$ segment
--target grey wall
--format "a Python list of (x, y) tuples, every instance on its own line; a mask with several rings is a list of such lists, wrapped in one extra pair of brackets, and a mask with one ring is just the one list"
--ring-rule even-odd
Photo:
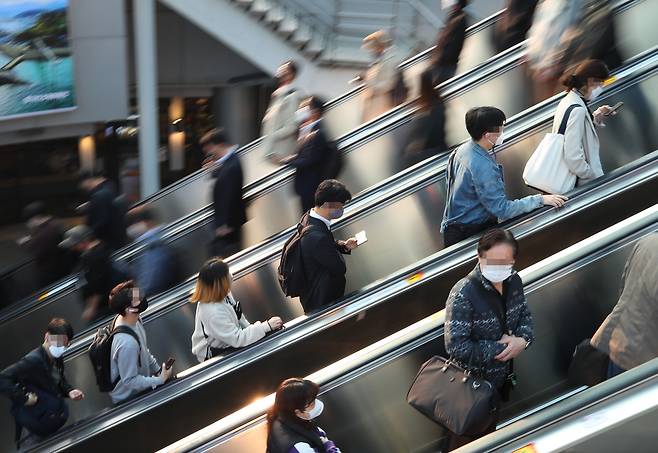
[(128, 99), (127, 90), (127, 54), (124, 0), (70, 0), (69, 17), (69, 30), (74, 60), (76, 109), (69, 112), (55, 113), (0, 121), (0, 144), (14, 143), (88, 134), (92, 129), (93, 123), (119, 118), (124, 118), (127, 114)]

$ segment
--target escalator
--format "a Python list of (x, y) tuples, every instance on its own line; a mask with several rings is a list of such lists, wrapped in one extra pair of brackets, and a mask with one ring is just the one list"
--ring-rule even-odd
[[(484, 104), (496, 105), (512, 116), (530, 107), (530, 83), (526, 76), (524, 61), (525, 51), (521, 44), (491, 59), (469, 72), (444, 84), (441, 89), (447, 105), (447, 143), (456, 145), (467, 138), (463, 122), (464, 113), (472, 106)], [(400, 154), (412, 120), (411, 112), (408, 106), (402, 106), (361, 127), (350, 132), (339, 138), (339, 147), (346, 153), (345, 164), (341, 177), (353, 193), (361, 193), (401, 170)], [(206, 206), (209, 190), (209, 180), (200, 172), (196, 177), (184, 180), (159, 194), (164, 198), (153, 199), (155, 209), (167, 213), (163, 220), (181, 219), (166, 227), (164, 236), (177, 250), (184, 264), (183, 275), (193, 275), (206, 257), (206, 244), (212, 239), (209, 226), (213, 211)], [(250, 247), (276, 235), (296, 222), (299, 216), (299, 203), (292, 189), (293, 170), (282, 168), (246, 187), (245, 197), (250, 201), (249, 211), (251, 220), (243, 227), (244, 245)], [(618, 25), (628, 33), (624, 36), (642, 36), (620, 44), (626, 55), (637, 55), (658, 40), (658, 31), (645, 18), (656, 5), (645, 0), (619, 0), (616, 8)], [(37, 297), (41, 306), (72, 290), (78, 280), (74, 276), (48, 289)], [(34, 297), (17, 305), (14, 309), (0, 314), (0, 324), (37, 304)], [(118, 253), (119, 258), (130, 261), (141, 252), (141, 244), (134, 244)], [(260, 157), (248, 162), (251, 146), (244, 148), (244, 168), (258, 168), (265, 161)], [(641, 128), (648, 137), (656, 135), (649, 126), (650, 118), (640, 116), (637, 122), (648, 126)], [(76, 328), (82, 327), (78, 311), (71, 319)], [(474, 29), (473, 40), (480, 41), (475, 30), (489, 30), (483, 25)], [(329, 116), (326, 121), (331, 125), (336, 123)], [(169, 196), (176, 198), (175, 202), (169, 201)], [(346, 117), (346, 112), (336, 118)], [(340, 103), (349, 103), (347, 98)], [(166, 196), (168, 190), (175, 191)], [(658, 139), (647, 139), (654, 142)]]
[[(566, 373), (573, 349), (582, 339), (590, 337), (616, 303), (625, 262), (638, 240), (658, 231), (658, 204), (612, 227), (520, 272), (533, 318), (535, 340), (530, 348), (514, 360), (518, 383), (509, 402), (503, 404), (497, 432), (456, 451), (511, 451), (528, 443), (525, 439), (502, 443), (494, 450), (492, 441), (513, 438), (513, 431), (528, 431), (534, 428), (532, 418), (550, 410), (556, 417), (565, 405), (582, 406), (584, 393), (567, 382)], [(420, 366), (433, 355), (444, 355), (443, 311), (410, 326), (353, 355), (314, 373), (309, 378), (321, 385), (320, 397), (326, 405), (318, 423), (342, 451), (412, 452), (416, 453), (437, 452), (444, 434), (443, 428), (426, 418), (406, 403), (406, 394)], [(266, 437), (264, 411), (273, 400), (270, 395), (164, 449), (160, 453), (179, 451), (209, 452), (263, 451)], [(448, 294), (435, 278), (425, 285), (435, 285), (434, 298), (445, 298)], [(520, 257), (528, 251), (525, 247), (520, 247)], [(632, 451), (625, 449), (592, 451)], [(655, 433), (653, 427), (644, 433)], [(652, 363), (654, 374), (658, 364)]]
[[(348, 151), (356, 167), (368, 170), (345, 175), (347, 180), (354, 185), (357, 179), (371, 178), (362, 185), (376, 184), (360, 194), (347, 209), (347, 215), (337, 226), (357, 222), (369, 205), (377, 206), (379, 219), (385, 218), (384, 208), (392, 209), (391, 204), (405, 205), (421, 224), (426, 224), (425, 233), (399, 255), (393, 249), (387, 262), (368, 272), (350, 280), (350, 289), (356, 289), (426, 256), (442, 247), (438, 232), (443, 208), (442, 170), (445, 164), (445, 155), (440, 155), (377, 184), (387, 174), (373, 169), (385, 161), (390, 161), (397, 148), (392, 144), (408, 125), (409, 115), (403, 115), (383, 130), (378, 137), (366, 137)], [(91, 330), (81, 322), (82, 300), (74, 278), (53, 288), (47, 293), (0, 315), (0, 340), (14, 341), (15, 347), (0, 356), (0, 367), (12, 362), (30, 349), (36, 340), (36, 333), (52, 316), (63, 316), (73, 323), (75, 330), (87, 335)], [(229, 260), (235, 275), (242, 269), (264, 266), (256, 263), (264, 258), (273, 259), (291, 230), (285, 228), (297, 221), (296, 200), (291, 194), (291, 174), (282, 179), (268, 181), (268, 186), (254, 192), (252, 208), (260, 213), (260, 217), (247, 224), (244, 229), (260, 230), (251, 237), (269, 238), (259, 246), (247, 249)], [(551, 118), (558, 100), (558, 95), (508, 120), (508, 129), (517, 130), (524, 143), (509, 140), (498, 154), (507, 171), (508, 193), (512, 198), (532, 193), (527, 188), (519, 184), (521, 169), (545, 129), (532, 130), (540, 126), (544, 127)], [(658, 83), (651, 77), (657, 54), (655, 49), (636, 58), (617, 74), (617, 82), (613, 84), (599, 102), (613, 103), (624, 99), (627, 120), (641, 116), (645, 122), (655, 117), (652, 85)], [(612, 169), (631, 162), (658, 146), (658, 139), (650, 138), (653, 128), (626, 124), (621, 114), (601, 134), (604, 168)], [(194, 274), (206, 257), (207, 224), (211, 221), (211, 212), (205, 212), (199, 217), (185, 219), (167, 231), (168, 241), (177, 249), (188, 275)], [(282, 303), (281, 314), (289, 319), (300, 313), (299, 304)], [(269, 268), (265, 282), (260, 283), (271, 294), (280, 295)], [(264, 301), (255, 316), (271, 313), (271, 305)], [(411, 202), (398, 201), (418, 188), (423, 189)], [(252, 291), (248, 299), (264, 299), (262, 289)], [(385, 244), (388, 231), (376, 224), (381, 240)], [(489, 81), (470, 89), (484, 93), (489, 85)], [(171, 300), (166, 293), (152, 302), (161, 306), (158, 301)], [(34, 332), (35, 337), (23, 336), (16, 340), (17, 333)], [(191, 285), (188, 281), (173, 291), (184, 291)], [(366, 266), (356, 253), (350, 260)], [(399, 229), (413, 235), (407, 225), (399, 225)], [(634, 135), (626, 138), (626, 130), (633, 131)], [(288, 203), (288, 212), (281, 207)], [(615, 151), (621, 147), (625, 150), (621, 153)], [(377, 177), (368, 176), (372, 170)], [(377, 152), (382, 159), (374, 157)], [(413, 180), (415, 185), (407, 184)]]
[[(137, 425), (141, 432), (159, 432), (158, 436), (140, 436), (133, 441), (136, 450), (153, 450), (184, 436), (233, 411), (259, 396), (272, 392), (277, 383), (291, 374), (303, 375), (342, 358), (441, 309), (447, 292), (454, 283), (475, 265), (475, 237), (426, 258), (345, 298), (337, 304), (309, 317), (300, 316), (286, 323), (286, 329), (222, 359), (215, 359), (196, 365), (189, 349), (195, 308), (185, 302), (190, 290), (180, 292), (163, 308), (145, 314), (144, 321), (149, 338), (149, 348), (158, 357), (175, 356), (183, 369), (176, 381), (116, 408), (108, 409), (108, 397), (94, 391), (94, 378), (85, 350), (88, 342), (76, 341), (70, 353), (65, 357), (68, 374), (77, 378), (73, 382), (87, 391), (86, 403), (71, 406), (71, 425), (38, 447), (50, 451), (68, 449), (76, 451), (103, 450), (115, 439), (129, 437)], [(505, 224), (518, 237), (523, 254), (516, 260), (520, 269), (549, 256), (652, 204), (658, 187), (658, 155), (657, 151), (589, 186), (584, 186), (572, 194), (570, 203), (560, 210), (545, 209)], [(274, 262), (251, 274), (239, 275), (234, 290), (249, 318), (260, 309), (284, 311), (290, 302), (282, 297), (276, 301), (266, 285), (275, 285)], [(403, 208), (390, 211), (387, 219), (367, 217), (369, 226), (388, 229), (388, 237), (396, 217), (409, 212)], [(421, 223), (412, 223), (406, 226), (417, 229), (407, 240), (389, 241), (400, 253), (422, 239)], [(363, 248), (364, 258), (372, 268), (385, 261), (386, 251)], [(352, 267), (351, 276), (369, 272), (369, 267)], [(2, 426), (12, 426), (7, 417)], [(242, 295), (253, 295), (251, 301)], [(378, 242), (370, 238), (369, 245)]]

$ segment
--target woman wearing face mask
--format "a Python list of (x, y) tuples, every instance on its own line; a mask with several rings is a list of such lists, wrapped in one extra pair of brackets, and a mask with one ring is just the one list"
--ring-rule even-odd
[(268, 432), (267, 445), (267, 453), (341, 453), (333, 442), (328, 439), (326, 433), (315, 424), (314, 419), (322, 413), (324, 406), (317, 396), (319, 390), (318, 385), (310, 381), (298, 378), (290, 378), (281, 383), (277, 390), (274, 403), (268, 412), (267, 419)]
[(607, 116), (615, 114), (608, 105), (602, 106), (592, 113), (589, 106), (602, 92), (604, 80), (610, 76), (606, 66), (601, 60), (586, 60), (573, 69), (566, 71), (560, 82), (566, 87), (567, 93), (558, 105), (554, 119), (552, 132), (557, 133), (564, 116), (569, 112), (564, 138), (564, 149), (563, 158), (566, 165), (577, 178), (575, 185), (581, 185), (604, 174), (601, 163), (599, 152), (599, 141), (596, 128), (603, 126), (603, 119)]
[(240, 303), (236, 301), (231, 293), (232, 277), (227, 264), (218, 258), (212, 258), (205, 263), (199, 272), (195, 289), (190, 299), (190, 303), (196, 303), (195, 328), (191, 339), (193, 353), (201, 363), (213, 357), (227, 354), (236, 348), (241, 348), (249, 345), (261, 339), (269, 332), (281, 329), (283, 323), (280, 317), (273, 317), (266, 321), (250, 323), (244, 315)]
[[(478, 263), (473, 271), (453, 287), (446, 302), (445, 319), (445, 345), (447, 353), (463, 366), (476, 372), (498, 389), (505, 400), (515, 383), (511, 361), (522, 353), (533, 341), (532, 318), (524, 294), (522, 281), (513, 269), (518, 247), (517, 242), (511, 233), (502, 229), (493, 229), (483, 235), (478, 244)], [(448, 450), (456, 448), (480, 437), (465, 437), (450, 432), (446, 440)], [(495, 430), (494, 423), (480, 435), (484, 435)]]

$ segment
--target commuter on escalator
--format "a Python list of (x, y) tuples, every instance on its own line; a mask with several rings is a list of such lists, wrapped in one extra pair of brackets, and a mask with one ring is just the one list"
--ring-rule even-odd
[[(525, 297), (521, 278), (513, 270), (518, 248), (517, 242), (511, 233), (502, 229), (494, 229), (484, 234), (477, 245), (478, 263), (472, 272), (453, 286), (446, 302), (445, 317), (445, 347), (448, 354), (465, 368), (473, 371), (491, 383), (500, 393), (504, 401), (517, 382), (513, 370), (512, 360), (520, 355), (533, 341), (532, 317)], [(446, 441), (446, 452), (459, 447), (481, 436), (472, 437), (460, 436), (449, 432)], [(496, 420), (481, 435), (495, 431)]]
[(213, 226), (214, 236), (210, 248), (210, 256), (216, 256), (227, 257), (240, 251), (242, 247), (242, 226), (246, 221), (246, 205), (243, 198), (243, 173), (240, 159), (237, 153), (238, 145), (231, 144), (225, 131), (221, 129), (213, 129), (202, 137), (200, 142), (205, 153), (212, 156), (212, 176), (215, 180), (212, 194), (214, 215)]
[(545, 205), (560, 207), (565, 203), (566, 197), (559, 195), (534, 195), (511, 201), (506, 197), (502, 165), (497, 164), (494, 148), (502, 144), (505, 115), (502, 111), (494, 107), (476, 107), (466, 113), (466, 127), (472, 139), (459, 147), (450, 157), (446, 171), (447, 192), (445, 209), (441, 229), (446, 247), (454, 244), (494, 226), (499, 222), (531, 211)]
[[(15, 420), (17, 447), (26, 447), (57, 431), (67, 421), (69, 413), (65, 397), (78, 402), (84, 398), (84, 392), (74, 388), (68, 383), (64, 373), (64, 362), (62, 357), (73, 337), (73, 327), (63, 318), (54, 318), (49, 322), (44, 337), (44, 342), (17, 362), (0, 372), (0, 392), (11, 400), (11, 413)], [(24, 429), (29, 433), (27, 437), (22, 437)]]
[(323, 413), (324, 405), (317, 397), (319, 390), (318, 385), (311, 381), (298, 378), (291, 378), (282, 382), (277, 389), (273, 406), (269, 410), (267, 416), (267, 453), (340, 453), (339, 448), (329, 439), (327, 435), (313, 420)]
[(448, 12), (445, 26), (441, 30), (438, 36), (436, 45), (432, 53), (430, 64), (433, 77), (433, 84), (435, 86), (453, 77), (456, 72), (461, 52), (465, 41), (467, 24), (466, 17), (464, 10), (468, 3), (468, 0), (442, 0), (442, 8)]
[(86, 213), (86, 223), (93, 232), (95, 236), (106, 244), (112, 249), (115, 250), (123, 246), (126, 242), (125, 219), (125, 208), (121, 197), (118, 197), (116, 191), (114, 183), (102, 176), (87, 173), (82, 176), (80, 186), (89, 195), (89, 201), (83, 206)]
[(626, 263), (622, 279), (622, 290), (617, 304), (596, 332), (591, 341), (591, 345), (609, 356), (608, 378), (612, 377), (624, 371), (639, 366), (648, 361), (658, 357), (658, 337), (655, 333), (658, 322), (658, 233), (654, 233), (638, 241)]
[(256, 321), (252, 325), (243, 314), (240, 302), (236, 300), (231, 293), (232, 277), (227, 264), (218, 258), (212, 258), (204, 264), (199, 273), (194, 291), (190, 299), (190, 303), (196, 303), (195, 328), (191, 339), (192, 343), (192, 351), (200, 363), (215, 356), (223, 356), (235, 350), (249, 345), (263, 338), (267, 333), (281, 329), (283, 324), (280, 317), (273, 317), (264, 322)]
[(345, 241), (335, 239), (331, 231), (331, 221), (342, 217), (345, 204), (351, 200), (351, 195), (343, 183), (335, 180), (326, 180), (321, 183), (315, 194), (315, 207), (302, 217), (300, 223), (303, 229), (309, 227), (301, 236), (300, 243), (304, 274), (304, 291), (301, 292), (300, 301), (306, 313), (323, 308), (335, 301), (344, 295), (346, 280), (346, 265), (342, 254), (349, 254), (358, 247), (356, 238), (350, 238)]
[(288, 164), (296, 169), (294, 183), (294, 188), (301, 200), (302, 213), (306, 212), (314, 206), (314, 195), (318, 187), (323, 180), (335, 177), (335, 174), (328, 174), (335, 171), (335, 163), (340, 157), (334, 143), (330, 141), (323, 122), (324, 106), (324, 100), (316, 96), (312, 96), (301, 103), (297, 114), (300, 125), (298, 144), (296, 153), (286, 158), (275, 160), (281, 164)]
[(162, 235), (163, 227), (157, 222), (153, 209), (146, 204), (133, 209), (128, 213), (131, 224), (126, 231), (131, 239), (144, 245), (143, 249), (137, 258), (132, 263), (136, 279), (141, 289), (148, 298), (170, 288), (179, 282), (180, 266), (177, 254), (173, 247), (165, 241)]
[(384, 30), (379, 30), (367, 36), (363, 41), (363, 47), (372, 54), (374, 59), (371, 65), (362, 78), (365, 85), (362, 120), (364, 123), (388, 111), (395, 106), (394, 90), (399, 82), (399, 73), (397, 67), (398, 62), (395, 56), (395, 51), (390, 38)]
[(298, 132), (298, 123), (296, 112), (302, 100), (301, 93), (294, 83), (298, 69), (294, 61), (286, 61), (277, 69), (276, 76), (278, 87), (272, 94), (271, 101), (262, 121), (263, 145), (266, 157), (275, 156), (281, 158), (286, 157), (294, 152), (297, 144)]
[(72, 271), (77, 259), (77, 254), (63, 249), (58, 246), (63, 239), (64, 229), (60, 221), (47, 213), (43, 202), (38, 201), (30, 204), (22, 211), (30, 235), (20, 239), (19, 244), (25, 246), (35, 261), (39, 286), (44, 287), (66, 276)]
[(132, 330), (134, 334), (119, 332), (115, 333), (111, 344), (110, 367), (110, 376), (111, 382), (116, 382), (114, 389), (109, 393), (114, 405), (126, 401), (144, 392), (149, 391), (165, 383), (173, 377), (173, 367), (168, 368), (164, 362), (161, 367), (149, 350), (147, 342), (146, 332), (139, 314), (143, 312), (148, 308), (148, 300), (134, 284), (131, 280), (114, 287), (110, 296), (109, 304), (113, 312), (117, 315), (112, 327), (125, 326)]
[(110, 250), (104, 242), (94, 237), (92, 231), (85, 225), (79, 225), (67, 230), (64, 240), (60, 243), (60, 247), (72, 250), (80, 254), (79, 267), (82, 274), (82, 290), (84, 302), (84, 310), (82, 314), (82, 319), (88, 322), (97, 319), (102, 318), (108, 314), (107, 303), (110, 292), (113, 286), (129, 277), (127, 271), (117, 263), (113, 263)]
[(493, 38), (498, 52), (502, 52), (513, 46), (522, 42), (526, 39), (526, 35), (532, 24), (533, 17), (539, 0), (507, 0), (505, 10), (503, 11), (495, 25), (494, 34)]
[(433, 76), (431, 70), (424, 70), (420, 77), (420, 94), (416, 102), (417, 110), (414, 117), (403, 157), (405, 167), (413, 165), (441, 152), (446, 151), (448, 147), (445, 141), (445, 105), (439, 91), (434, 88)]

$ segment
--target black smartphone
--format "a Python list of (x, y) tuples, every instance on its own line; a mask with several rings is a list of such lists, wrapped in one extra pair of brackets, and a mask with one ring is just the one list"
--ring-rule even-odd
[(611, 115), (612, 113), (616, 111), (624, 105), (624, 102), (621, 102), (621, 101), (612, 106), (610, 110), (606, 115), (607, 116)]
[(175, 358), (169, 357), (165, 363), (165, 369), (169, 370), (173, 365), (175, 361)]

